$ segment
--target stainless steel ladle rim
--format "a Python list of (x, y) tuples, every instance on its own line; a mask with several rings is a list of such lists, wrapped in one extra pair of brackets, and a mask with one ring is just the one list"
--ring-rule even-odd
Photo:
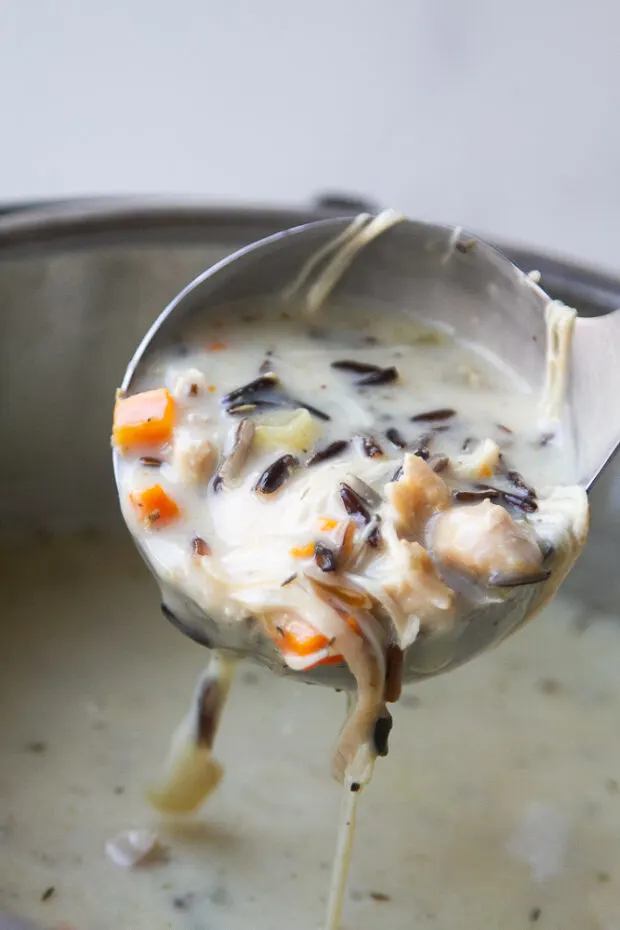
[[(129, 389), (137, 368), (155, 335), (162, 325), (185, 299), (191, 293), (205, 282), (243, 257), (250, 255), (284, 239), (303, 234), (310, 230), (331, 227), (337, 228), (354, 220), (355, 216), (342, 216), (312, 221), (280, 231), (244, 246), (212, 265), (189, 282), (168, 304), (154, 321), (140, 342), (126, 369), (120, 389), (124, 391)], [(427, 229), (452, 235), (457, 233), (468, 241), (473, 241), (503, 262), (510, 266), (520, 275), (525, 274), (497, 248), (478, 236), (461, 227), (447, 224), (435, 224), (403, 217), (403, 221), (426, 227)], [(548, 296), (539, 288), (542, 295)]]

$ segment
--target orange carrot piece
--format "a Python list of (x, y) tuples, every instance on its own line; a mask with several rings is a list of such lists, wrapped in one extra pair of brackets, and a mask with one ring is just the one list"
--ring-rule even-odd
[(127, 397), (118, 397), (114, 410), (113, 438), (117, 446), (131, 448), (159, 445), (169, 439), (174, 425), (174, 400), (165, 388), (159, 388)]
[(221, 340), (213, 340), (207, 344), (207, 350), (213, 352), (222, 351), (228, 349), (227, 343)]
[(345, 619), (351, 630), (358, 635), (361, 635), (361, 631), (357, 622), (354, 617), (350, 615), (347, 611), (342, 608), (335, 605), (332, 605), (341, 618)]
[[(312, 655), (317, 652), (326, 648), (330, 645), (329, 640), (315, 629), (312, 625), (299, 618), (291, 618), (282, 626), (278, 627), (278, 643), (284, 656), (291, 654), (301, 658)], [(344, 661), (343, 655), (327, 655), (313, 664), (306, 667), (306, 671), (322, 665), (337, 664)], [(338, 610), (355, 633), (360, 634), (359, 626), (353, 617)]]
[(293, 547), (289, 552), (290, 555), (296, 558), (310, 558), (314, 555), (315, 549), (315, 543), (313, 542), (299, 547)]
[(290, 618), (285, 626), (279, 627), (281, 631), (279, 641), (284, 652), (290, 652), (301, 657), (310, 655), (328, 646), (329, 640), (308, 623), (298, 618)]
[(159, 527), (175, 520), (180, 514), (179, 507), (160, 485), (157, 484), (142, 491), (130, 493), (130, 498), (136, 509), (140, 520), (146, 525), (154, 527)]
[(319, 519), (319, 527), (321, 531), (326, 532), (330, 531), (334, 529), (339, 525), (339, 521), (334, 519), (324, 517)]
[(344, 662), (344, 657), (341, 655), (328, 655), (311, 664), (304, 667), (304, 671), (309, 671), (316, 668), (320, 666), (338, 664)]
[(340, 558), (342, 562), (346, 563), (353, 553), (354, 545), (354, 540), (356, 529), (355, 521), (349, 520), (346, 525), (340, 549)]

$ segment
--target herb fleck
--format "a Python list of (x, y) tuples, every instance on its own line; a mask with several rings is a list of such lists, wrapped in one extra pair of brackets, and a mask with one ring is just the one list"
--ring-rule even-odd
[(194, 895), (191, 891), (182, 895), (178, 895), (173, 898), (173, 907), (178, 910), (189, 910), (194, 902)]

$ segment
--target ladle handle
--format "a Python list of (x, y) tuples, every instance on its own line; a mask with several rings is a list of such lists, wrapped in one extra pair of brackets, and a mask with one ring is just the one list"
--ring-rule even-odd
[(603, 316), (593, 317), (578, 317), (575, 326), (571, 366), (570, 403), (573, 415), (580, 483), (589, 488), (620, 444), (620, 309)]

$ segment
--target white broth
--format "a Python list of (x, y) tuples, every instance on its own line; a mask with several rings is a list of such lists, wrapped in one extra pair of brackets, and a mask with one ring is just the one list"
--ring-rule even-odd
[[(206, 653), (171, 629), (161, 616), (155, 588), (129, 541), (75, 538), (2, 551), (4, 615), (0, 630), (0, 905), (50, 928), (149, 930), (310, 930), (319, 924), (332, 855), (341, 792), (327, 775), (325, 763), (344, 704), (342, 695), (277, 678), (245, 665), (233, 689), (218, 742), (218, 754), (227, 769), (223, 783), (194, 821), (161, 819), (148, 805), (143, 792), (156, 775)], [(569, 930), (598, 930), (615, 926), (620, 876), (620, 753), (616, 736), (620, 689), (620, 627), (616, 618), (596, 616), (560, 598), (518, 636), (463, 669), (408, 690), (394, 709), (395, 733), (389, 756), (363, 797), (344, 927), (399, 930), (466, 930), (484, 926), (515, 930), (531, 925)], [(129, 827), (154, 827), (169, 858), (129, 871), (117, 868), (104, 854), (109, 837)]]

